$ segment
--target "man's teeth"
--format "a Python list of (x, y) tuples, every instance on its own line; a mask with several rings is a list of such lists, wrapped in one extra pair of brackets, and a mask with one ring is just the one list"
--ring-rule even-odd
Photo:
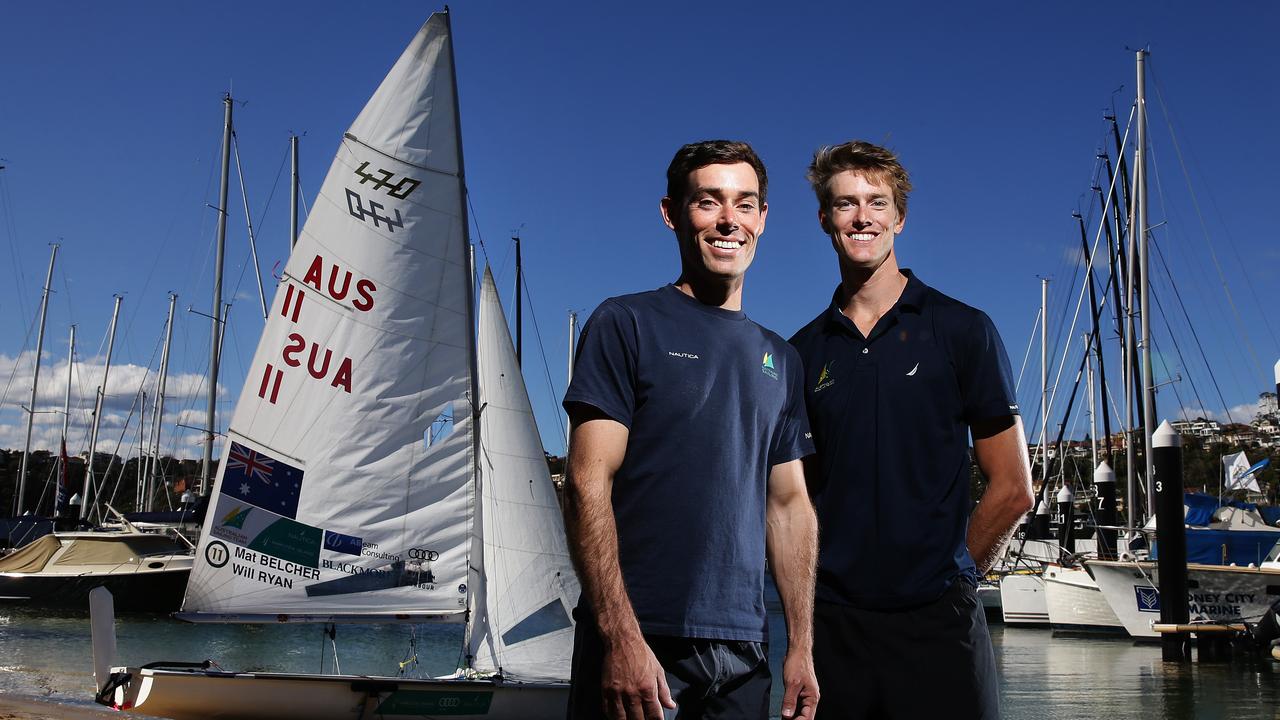
[(740, 247), (740, 243), (730, 240), (716, 240), (712, 242), (713, 246), (720, 249), (736, 249)]
[(873, 233), (853, 233), (849, 236), (853, 239), (859, 241), (869, 241), (873, 240), (877, 236)]

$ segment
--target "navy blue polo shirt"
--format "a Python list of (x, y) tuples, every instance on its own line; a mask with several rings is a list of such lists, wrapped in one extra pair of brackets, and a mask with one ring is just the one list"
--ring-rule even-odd
[(809, 479), (821, 529), (816, 597), (820, 600), (870, 609), (893, 609), (933, 602), (959, 577), (976, 578), (976, 567), (965, 543), (969, 512), (969, 427), (974, 421), (1018, 414), (1008, 358), (994, 325), (984, 313), (928, 287), (908, 270), (901, 270), (908, 280), (901, 297), (865, 337), (839, 309), (839, 288), (831, 305), (791, 338), (805, 365), (804, 393), (817, 453), (818, 475)]
[(584, 325), (564, 406), (588, 404), (629, 428), (627, 450), (611, 487), (620, 563), (626, 589), (642, 631), (652, 634), (722, 640), (766, 641), (767, 623), (763, 596), (765, 564), (765, 509), (768, 476), (772, 467), (811, 454), (799, 356), (782, 338), (750, 320), (744, 313), (707, 306), (670, 285), (657, 290), (605, 300)]

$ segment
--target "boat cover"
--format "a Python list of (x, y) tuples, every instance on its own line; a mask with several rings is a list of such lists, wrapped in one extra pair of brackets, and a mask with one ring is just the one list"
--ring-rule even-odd
[(169, 537), (161, 535), (139, 535), (126, 536), (75, 537), (67, 549), (53, 564), (60, 566), (79, 565), (117, 565), (136, 561), (144, 556), (181, 553), (185, 551), (185, 547)]
[(25, 573), (39, 572), (44, 569), (49, 560), (60, 548), (61, 544), (56, 536), (48, 534), (25, 546), (8, 556), (0, 559), (0, 572)]

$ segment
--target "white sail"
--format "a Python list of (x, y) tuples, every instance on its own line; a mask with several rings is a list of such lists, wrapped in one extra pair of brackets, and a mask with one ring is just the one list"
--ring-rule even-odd
[(469, 648), (475, 669), (524, 680), (567, 680), (572, 656), (573, 626), (570, 613), (579, 593), (579, 585), (570, 561), (560, 512), (529, 399), (491, 273), (486, 268), (480, 293), (478, 368), (481, 392), (480, 430), (481, 516), (478, 521), (483, 543), (483, 581), (475, 597)]
[[(451, 47), (446, 17), (434, 14), (417, 34), (345, 136), (277, 289), (270, 315), (234, 413), (184, 604), (184, 618), (228, 620), (422, 619), (426, 617), (463, 620), (469, 601), (468, 575), (473, 490), (471, 293)], [(443, 438), (431, 435), (450, 416), (453, 428)]]

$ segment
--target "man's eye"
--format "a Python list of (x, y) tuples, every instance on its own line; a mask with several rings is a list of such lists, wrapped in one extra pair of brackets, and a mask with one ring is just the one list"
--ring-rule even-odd
[(744, 211), (749, 212), (755, 210), (755, 205), (751, 203), (741, 203), (738, 205), (738, 209)]
[(715, 207), (715, 203), (709, 199), (704, 199), (697, 201), (696, 206), (703, 209), (710, 209)]
[(846, 200), (842, 200), (835, 203), (835, 209), (845, 210), (852, 207), (852, 203)]
[(884, 208), (888, 206), (887, 201), (882, 200), (878, 200), (873, 203), (874, 207), (879, 208)]

